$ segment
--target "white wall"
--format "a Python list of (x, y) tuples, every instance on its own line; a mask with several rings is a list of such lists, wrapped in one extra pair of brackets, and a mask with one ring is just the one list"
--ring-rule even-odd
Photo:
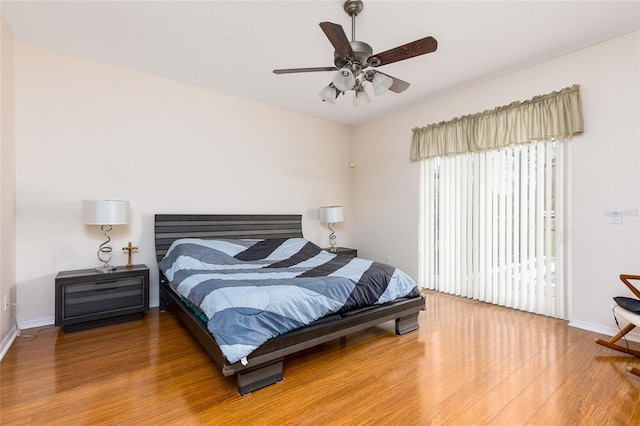
[[(126, 253), (119, 249), (131, 241), (140, 249), (134, 255), (134, 263), (146, 263), (152, 270), (151, 302), (157, 304), (157, 274), (153, 236), (153, 214), (161, 213), (294, 213), (303, 215), (303, 231), (308, 239), (325, 246), (329, 232), (319, 223), (318, 207), (335, 203), (344, 204), (347, 217), (350, 213), (349, 165), (351, 128), (344, 126), (139, 73), (84, 60), (16, 42), (15, 55), (17, 174), (17, 274), (21, 326), (29, 326), (52, 323), (54, 315), (54, 279), (58, 271), (97, 267), (96, 251), (103, 238), (98, 227), (84, 226), (81, 220), (81, 199), (122, 199), (131, 201), (132, 220), (128, 226), (115, 226), (112, 233), (113, 265), (126, 264)], [(350, 244), (349, 226), (347, 222), (335, 226), (342, 244)]]
[[(639, 32), (579, 52), (438, 98), (354, 129), (146, 75), (71, 57), (19, 43), (15, 45), (15, 138), (17, 149), (17, 285), (22, 321), (27, 327), (53, 322), (53, 284), (56, 271), (96, 266), (95, 251), (102, 238), (98, 229), (80, 224), (81, 199), (115, 198), (131, 200), (133, 217), (130, 225), (113, 229), (114, 265), (127, 262), (119, 248), (131, 241), (140, 248), (133, 260), (151, 265), (155, 284), (155, 267), (152, 220), (155, 212), (263, 212), (304, 214), (304, 235), (324, 246), (328, 231), (317, 221), (317, 207), (336, 202), (345, 205), (347, 220), (336, 226), (340, 245), (356, 247), (360, 255), (382, 261), (389, 255), (391, 262), (417, 277), (418, 165), (409, 161), (411, 129), (551, 92), (576, 83), (581, 85), (586, 133), (574, 139), (573, 159), (573, 309), (572, 324), (612, 330), (613, 324), (608, 307), (612, 296), (625, 293), (616, 276), (622, 272), (640, 272), (640, 177), (637, 166), (640, 159)], [(615, 209), (627, 211), (623, 225), (609, 225), (605, 211)], [(152, 289), (151, 299), (157, 302), (157, 289)], [(347, 167), (350, 160), (357, 162), (355, 170)]]
[[(0, 14), (0, 305), (3, 305), (5, 295), (9, 296), (11, 302), (16, 302), (16, 263), (15, 250), (16, 238), (15, 189), (16, 181), (14, 123), (14, 42), (11, 32)], [(12, 315), (14, 308), (7, 311), (0, 307), (0, 359), (14, 337)]]
[[(364, 256), (383, 261), (387, 256), (411, 275), (417, 277), (417, 241), (419, 169), (418, 164), (409, 161), (411, 129), (527, 99), (575, 84), (581, 84), (585, 129), (584, 134), (573, 138), (573, 213), (572, 324), (592, 329), (613, 330), (614, 324), (609, 307), (613, 296), (628, 293), (617, 278), (620, 273), (640, 273), (640, 85), (640, 31), (607, 42), (432, 100), (357, 128), (354, 137), (353, 156), (358, 165), (353, 177), (353, 187), (356, 221), (353, 230), (354, 244)], [(606, 214), (610, 210), (626, 211), (622, 225), (611, 225)]]

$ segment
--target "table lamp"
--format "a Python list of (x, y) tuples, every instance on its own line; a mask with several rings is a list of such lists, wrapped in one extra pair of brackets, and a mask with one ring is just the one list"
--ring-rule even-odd
[(102, 233), (106, 237), (106, 241), (100, 245), (97, 252), (98, 260), (104, 264), (96, 269), (96, 271), (106, 273), (110, 272), (117, 269), (109, 264), (112, 248), (108, 245), (111, 239), (108, 234), (112, 229), (112, 225), (122, 225), (128, 223), (129, 215), (129, 201), (107, 200), (83, 200), (83, 222), (87, 225), (100, 225)]
[(331, 232), (329, 237), (330, 245), (329, 252), (336, 252), (335, 242), (336, 238), (333, 228), (336, 222), (342, 222), (344, 219), (343, 210), (343, 206), (326, 206), (320, 208), (320, 219), (322, 223), (327, 223), (328, 227)]

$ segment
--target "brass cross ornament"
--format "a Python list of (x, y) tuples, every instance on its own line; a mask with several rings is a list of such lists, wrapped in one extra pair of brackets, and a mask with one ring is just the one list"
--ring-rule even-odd
[(133, 266), (132, 259), (132, 251), (136, 250), (139, 248), (132, 246), (132, 242), (129, 242), (127, 247), (123, 247), (122, 249), (128, 251), (128, 261), (126, 265), (126, 267), (131, 267)]

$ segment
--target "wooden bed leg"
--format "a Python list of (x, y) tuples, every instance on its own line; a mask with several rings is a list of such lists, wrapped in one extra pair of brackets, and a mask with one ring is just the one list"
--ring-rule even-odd
[(159, 302), (159, 311), (163, 312), (166, 311), (166, 304), (167, 304), (164, 298), (160, 297)]
[(418, 319), (418, 312), (410, 315), (398, 318), (395, 319), (395, 335), (403, 335), (416, 330), (419, 328)]
[(246, 371), (237, 372), (237, 381), (238, 391), (240, 395), (245, 395), (251, 392), (281, 381), (283, 380), (283, 364), (284, 358), (278, 358), (275, 362), (270, 364)]

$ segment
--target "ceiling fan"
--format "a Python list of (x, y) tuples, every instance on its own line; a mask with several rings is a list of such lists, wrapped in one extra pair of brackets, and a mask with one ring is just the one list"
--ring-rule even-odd
[(402, 92), (408, 88), (410, 83), (376, 70), (375, 68), (414, 57), (433, 52), (437, 49), (437, 42), (434, 38), (429, 36), (374, 55), (371, 45), (355, 39), (355, 18), (362, 11), (364, 6), (362, 0), (346, 0), (343, 9), (352, 18), (352, 40), (349, 41), (341, 25), (329, 22), (321, 22), (319, 25), (335, 49), (334, 56), (334, 66), (324, 67), (281, 69), (274, 69), (274, 74), (281, 74), (326, 71), (336, 71), (331, 83), (322, 90), (319, 95), (325, 101), (333, 104), (340, 94), (344, 94), (348, 90), (354, 90), (354, 106), (370, 103), (370, 99), (364, 87), (364, 81), (371, 82), (375, 95), (379, 95), (389, 90), (396, 93)]

